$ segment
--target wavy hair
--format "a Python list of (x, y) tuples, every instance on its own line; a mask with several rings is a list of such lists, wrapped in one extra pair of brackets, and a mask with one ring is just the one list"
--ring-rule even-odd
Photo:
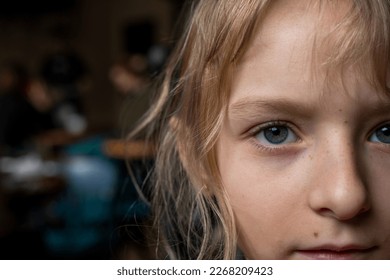
[[(190, 17), (159, 82), (156, 99), (153, 105), (129, 137), (133, 137), (140, 133), (145, 134), (156, 150), (155, 164), (151, 174), (149, 192), (146, 196), (150, 199), (157, 244), (157, 258), (182, 259), (234, 259), (237, 254), (237, 234), (234, 217), (228, 197), (223, 188), (217, 163), (215, 146), (226, 114), (234, 70), (251, 41), (254, 33), (269, 9), (277, 0), (199, 0), (189, 2), (188, 8)], [(363, 75), (375, 86), (387, 92), (386, 77), (389, 57), (390, 0), (350, 0), (349, 11), (329, 33), (324, 40), (330, 39), (332, 51), (322, 64), (329, 68), (356, 64), (361, 65)], [(326, 5), (339, 5), (337, 0), (307, 1), (316, 4), (321, 12)], [(368, 59), (369, 65), (362, 63)]]

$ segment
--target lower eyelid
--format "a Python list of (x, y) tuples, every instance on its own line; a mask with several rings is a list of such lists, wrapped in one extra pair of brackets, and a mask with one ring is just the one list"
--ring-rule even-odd
[(380, 152), (387, 153), (385, 154), (390, 154), (390, 144), (386, 144), (381, 142), (368, 142), (369, 145), (373, 148), (374, 148)]
[[(268, 156), (280, 156), (278, 155), (286, 156), (296, 154), (299, 150), (298, 146), (293, 144), (297, 144), (295, 143), (276, 146), (267, 146), (260, 144), (253, 136), (252, 138), (248, 140), (249, 144), (256, 150), (257, 150), (260, 155)], [(301, 142), (300, 141), (299, 139), (297, 143)]]

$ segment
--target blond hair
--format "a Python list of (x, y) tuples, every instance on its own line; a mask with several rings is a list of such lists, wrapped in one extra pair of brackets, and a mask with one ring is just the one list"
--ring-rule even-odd
[[(226, 114), (234, 68), (246, 50), (254, 32), (271, 5), (277, 1), (265, 0), (194, 0), (189, 7), (191, 16), (165, 70), (159, 89), (157, 99), (138, 127), (130, 136), (146, 131), (149, 139), (156, 147), (155, 165), (151, 175), (150, 188), (151, 205), (158, 245), (158, 258), (182, 259), (234, 259), (237, 253), (237, 235), (233, 212), (221, 182), (216, 157), (215, 145)], [(369, 69), (362, 69), (362, 74), (376, 87), (387, 91), (386, 78), (389, 54), (390, 0), (351, 0), (350, 10), (328, 35), (336, 52), (332, 52), (323, 63), (329, 68), (356, 64), (363, 65), (363, 61), (370, 61)], [(320, 7), (329, 2), (333, 5), (343, 1), (332, 1), (322, 0)]]

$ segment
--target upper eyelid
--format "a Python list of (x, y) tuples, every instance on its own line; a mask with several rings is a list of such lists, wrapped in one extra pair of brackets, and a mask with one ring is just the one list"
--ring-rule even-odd
[(259, 124), (250, 128), (246, 134), (248, 135), (252, 135), (252, 136), (267, 128), (274, 126), (285, 126), (292, 130), (296, 135), (296, 136), (300, 138), (299, 135), (296, 130), (297, 130), (295, 126), (290, 123), (286, 121), (276, 120), (273, 121), (265, 122), (261, 124)]
[(382, 127), (387, 125), (388, 126), (390, 127), (390, 121), (388, 120), (383, 122), (382, 122), (379, 124), (375, 126), (370, 130), (369, 130), (366, 138), (372, 137), (370, 136), (377, 130)]

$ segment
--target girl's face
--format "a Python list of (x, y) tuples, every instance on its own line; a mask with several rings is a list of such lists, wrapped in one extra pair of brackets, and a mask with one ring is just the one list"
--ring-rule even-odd
[[(313, 24), (318, 16), (314, 8), (306, 9), (295, 1), (281, 1), (279, 6), (274, 6), (255, 35), (254, 40), (236, 71), (228, 112), (217, 146), (219, 166), (224, 186), (230, 198), (237, 224), (240, 248), (248, 259), (390, 259), (390, 99), (381, 98), (376, 91), (357, 75), (353, 68), (348, 69), (343, 76), (343, 82), (325, 83), (320, 67), (313, 64), (311, 59), (314, 34), (320, 31)], [(289, 6), (283, 2), (294, 3)], [(338, 23), (335, 15), (333, 21)]]

